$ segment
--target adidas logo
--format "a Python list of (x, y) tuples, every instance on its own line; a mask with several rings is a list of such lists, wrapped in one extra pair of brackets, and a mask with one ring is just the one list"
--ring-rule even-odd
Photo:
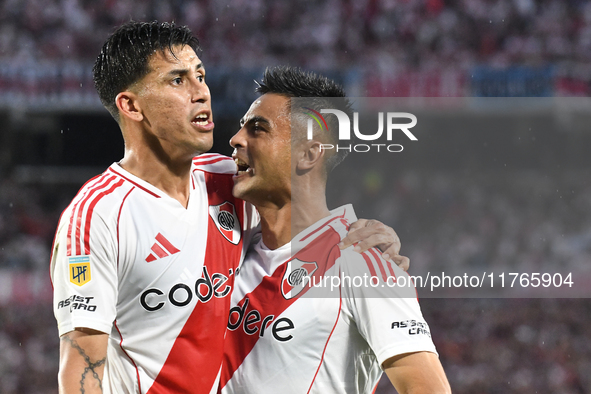
[(156, 237), (156, 241), (151, 248), (152, 253), (144, 260), (149, 263), (158, 259), (159, 258), (163, 258), (181, 251), (175, 247), (160, 233)]

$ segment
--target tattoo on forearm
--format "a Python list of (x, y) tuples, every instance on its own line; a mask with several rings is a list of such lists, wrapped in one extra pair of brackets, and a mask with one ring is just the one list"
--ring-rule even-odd
[(81, 386), (81, 394), (85, 394), (85, 381), (88, 373), (92, 371), (92, 375), (98, 383), (100, 389), (102, 390), (102, 382), (96, 370), (99, 367), (103, 365), (106, 361), (106, 357), (93, 363), (85, 352), (78, 344), (76, 341), (66, 336), (63, 336), (62, 340), (69, 343), (72, 347), (77, 350), (79, 354), (83, 357), (87, 366), (81, 376), (80, 384)]

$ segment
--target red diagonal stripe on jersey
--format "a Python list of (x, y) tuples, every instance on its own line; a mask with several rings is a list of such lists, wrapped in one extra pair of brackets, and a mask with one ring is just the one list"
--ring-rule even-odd
[(211, 159), (211, 158), (223, 156), (217, 153), (204, 153), (193, 158), (193, 162), (201, 161), (205, 159)]
[(169, 255), (166, 251), (161, 248), (156, 242), (151, 248), (151, 249), (159, 258), (163, 258)]
[(144, 260), (149, 263), (156, 260), (158, 258), (152, 254), (151, 254)]
[(170, 254), (174, 254), (180, 252), (180, 250), (175, 247), (160, 233), (158, 233), (156, 237), (156, 239)]
[(362, 255), (365, 260), (370, 272), (370, 275), (373, 277), (377, 277), (377, 274), (374, 267), (372, 262), (370, 258), (366, 253), (362, 253)]
[(376, 260), (381, 261), (383, 261), (386, 266), (388, 270), (389, 276), (395, 279), (396, 279), (396, 277), (392, 264), (389, 260), (385, 260), (381, 257), (381, 253), (379, 252), (374, 248), (373, 247), (370, 251)]
[[(81, 219), (84, 209), (84, 207), (87, 202), (94, 194), (96, 192), (102, 188), (114, 179), (114, 177), (104, 174), (97, 182), (96, 184), (88, 188), (85, 194), (73, 209), (68, 230), (68, 255), (79, 255), (81, 251), (80, 229), (81, 225)], [(71, 244), (73, 236), (74, 248)]]
[(199, 166), (204, 165), (212, 164), (225, 160), (232, 160), (231, 158), (225, 157), (222, 157), (218, 158), (212, 159), (208, 161), (203, 161), (195, 162), (195, 165)]
[(161, 197), (157, 194), (151, 191), (145, 187), (132, 180), (115, 170), (111, 167), (109, 167), (108, 171), (110, 171), (134, 185), (140, 189), (144, 191), (157, 198)]
[(387, 275), (384, 267), (383, 260), (376, 252), (373, 248), (368, 251), (371, 255), (372, 255), (378, 266), (381, 274), (384, 281), (385, 283), (387, 280)]
[(385, 262), (386, 264), (391, 277), (395, 279), (396, 279), (396, 276), (393, 267), (392, 262), (390, 260), (386, 260)]
[(109, 189), (99, 193), (89, 206), (87, 214), (85, 223), (84, 244), (84, 250), (86, 255), (90, 254), (90, 244), (89, 240), (90, 236), (91, 220), (94, 208), (99, 201), (105, 196), (111, 193), (120, 186), (124, 183), (124, 179), (120, 179), (117, 183), (113, 184)]
[(193, 158), (193, 162), (198, 165), (205, 161), (207, 161), (215, 159), (224, 159), (233, 160), (231, 157), (223, 155), (216, 153), (212, 153), (208, 154), (202, 154), (198, 156)]
[[(210, 394), (218, 376), (222, 361), (224, 341), (230, 305), (231, 291), (226, 296), (220, 297), (214, 296), (205, 303), (197, 300), (196, 305), (176, 339), (160, 372), (147, 392), (153, 394), (187, 393), (198, 394)], [(219, 273), (228, 277), (227, 281), (217, 289), (218, 293), (224, 291), (226, 285), (233, 288), (235, 270), (239, 264), (242, 252), (242, 239), (235, 245), (229, 242), (217, 229), (213, 220), (208, 220), (208, 235), (204, 263), (209, 276)], [(231, 193), (233, 185), (232, 174), (223, 174), (205, 173), (209, 206), (219, 205), (226, 201), (232, 202), (236, 208), (238, 219), (244, 220), (244, 202), (233, 197)]]
[(117, 267), (119, 267), (119, 261), (120, 257), (119, 252), (120, 251), (119, 244), (120, 234), (119, 227), (121, 215), (123, 208), (124, 205), (128, 197), (135, 188), (133, 186), (128, 192), (123, 199), (119, 208), (119, 210), (117, 218), (117, 246), (118, 244), (117, 251)]
[[(107, 176), (103, 182), (91, 191), (88, 195), (81, 203), (79, 207), (75, 225), (75, 255), (83, 254), (82, 253), (83, 244), (84, 240), (82, 234), (82, 217), (84, 213), (85, 205), (94, 198), (99, 191), (109, 186), (116, 178), (113, 176)], [(86, 223), (86, 221), (83, 222)]]
[[(280, 296), (281, 283), (288, 266), (287, 262), (275, 270), (271, 276), (266, 276), (257, 287), (240, 301), (239, 306), (243, 306), (247, 298), (249, 304), (244, 312), (244, 317), (252, 310), (264, 311), (265, 316), (272, 315), (276, 318), (284, 312), (291, 304), (308, 291), (310, 287), (304, 288), (297, 296), (287, 300)], [(297, 258), (301, 261), (314, 261), (318, 262), (318, 268), (313, 275), (318, 281), (311, 283), (319, 283), (321, 277), (335, 264), (336, 260), (341, 254), (340, 250), (337, 245), (340, 240), (339, 234), (334, 231), (326, 231), (295, 255), (293, 259)], [(220, 385), (220, 389), (227, 383), (246, 357), (255, 346), (260, 334), (258, 331), (252, 335), (247, 334), (241, 326), (233, 330), (228, 330), (226, 335), (224, 360)]]
[[(76, 217), (77, 209), (81, 201), (83, 201), (96, 185), (102, 181), (103, 181), (106, 176), (105, 174), (101, 174), (97, 180), (95, 176), (96, 181), (93, 185), (89, 185), (87, 189), (85, 190), (86, 185), (81, 188), (79, 192), (83, 194), (81, 198), (74, 205), (70, 214), (70, 219), (68, 227), (67, 236), (67, 256), (72, 256), (72, 231), (74, 227), (74, 222)], [(89, 181), (87, 185), (91, 182)]]
[[(70, 215), (70, 220), (67, 233), (67, 239), (66, 243), (67, 247), (67, 256), (71, 256), (71, 235), (76, 208), (79, 202), (74, 205)], [(96, 176), (85, 183), (79, 190), (78, 194), (85, 190), (84, 195), (89, 191), (85, 189), (88, 184), (90, 188), (90, 184), (96, 181), (98, 183), (103, 179), (105, 175), (101, 174)], [(65, 212), (65, 209), (62, 213), (62, 217)], [(61, 216), (60, 221), (61, 223)], [(56, 235), (57, 237), (57, 230)], [(55, 244), (55, 238), (54, 241)]]

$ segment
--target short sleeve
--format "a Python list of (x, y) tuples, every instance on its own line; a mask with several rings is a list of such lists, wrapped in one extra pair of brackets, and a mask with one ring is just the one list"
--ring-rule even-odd
[[(76, 225), (71, 223), (72, 212), (66, 211), (62, 217), (56, 234), (50, 270), (54, 291), (53, 307), (58, 326), (60, 336), (79, 327), (89, 328), (110, 334), (116, 315), (117, 285), (117, 254), (116, 229), (112, 230), (96, 211), (89, 220), (92, 225), (87, 239), (82, 235), (76, 234)], [(88, 249), (84, 248), (87, 241)]]
[(414, 285), (407, 274), (393, 263), (383, 260), (379, 251), (373, 249), (362, 254), (354, 252), (350, 248), (344, 251), (340, 259), (341, 283), (343, 302), (356, 324), (360, 333), (368, 343), (374, 352), (380, 364), (389, 358), (400, 354), (423, 351), (437, 353), (431, 337), (430, 329), (421, 312)]

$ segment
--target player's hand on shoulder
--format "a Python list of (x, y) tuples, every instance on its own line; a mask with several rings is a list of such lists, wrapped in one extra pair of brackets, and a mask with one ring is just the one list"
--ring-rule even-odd
[(407, 272), (410, 266), (410, 258), (406, 256), (398, 255), (396, 255), (390, 258), (390, 259), (395, 262), (398, 267)]
[(373, 247), (377, 247), (382, 253), (382, 257), (386, 260), (393, 260), (402, 270), (407, 271), (410, 265), (410, 259), (399, 254), (401, 247), (401, 241), (394, 229), (377, 220), (360, 219), (351, 225), (347, 235), (338, 246), (343, 249), (355, 244), (355, 251), (362, 253)]

